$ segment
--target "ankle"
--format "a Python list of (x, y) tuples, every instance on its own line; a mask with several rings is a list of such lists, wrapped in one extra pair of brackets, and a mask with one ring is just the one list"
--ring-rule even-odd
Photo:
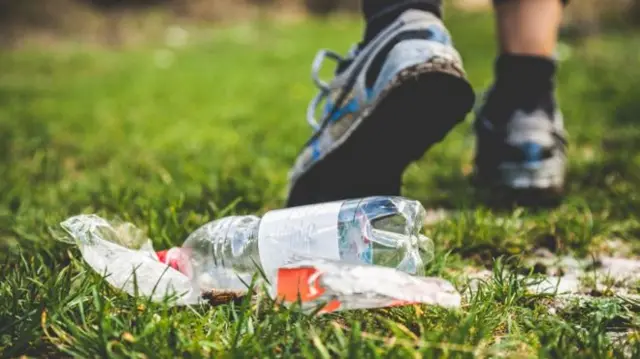
[(495, 70), (496, 79), (485, 104), (483, 112), (493, 122), (498, 124), (508, 122), (515, 110), (533, 111), (537, 109), (542, 109), (551, 115), (555, 108), (554, 91), (554, 78), (557, 67), (551, 58), (531, 56), (503, 54), (497, 59)]
[(522, 55), (502, 54), (496, 62), (494, 90), (496, 93), (509, 98), (517, 105), (521, 102), (528, 103), (534, 102), (538, 98), (547, 98), (553, 94), (555, 85), (554, 82), (556, 70), (556, 64), (552, 58)]
[(363, 40), (361, 45), (365, 46), (383, 30), (392, 23), (403, 13), (408, 10), (414, 9), (430, 13), (439, 18), (441, 17), (441, 9), (437, 1), (433, 4), (426, 2), (410, 2), (410, 1), (405, 4), (400, 4), (397, 6), (392, 7), (372, 17), (367, 19)]
[(549, 57), (523, 55), (503, 54), (498, 57), (495, 67), (496, 86), (504, 86), (513, 87), (514, 90), (518, 88), (523, 89), (532, 87), (541, 90), (548, 91), (553, 89), (556, 70), (556, 65), (553, 59)]

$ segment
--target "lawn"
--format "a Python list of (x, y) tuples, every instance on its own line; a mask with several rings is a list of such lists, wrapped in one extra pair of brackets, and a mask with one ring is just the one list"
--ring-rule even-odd
[[(594, 289), (551, 312), (558, 299), (526, 290), (533, 274), (521, 278), (512, 273), (526, 273), (527, 266), (520, 260), (543, 247), (557, 256), (568, 255), (589, 258), (610, 250), (615, 240), (627, 256), (639, 255), (640, 167), (640, 33), (627, 31), (578, 40), (564, 39), (558, 91), (570, 137), (570, 174), (567, 199), (559, 207), (545, 211), (492, 211), (474, 196), (467, 178), (474, 145), (468, 120), (406, 172), (404, 195), (421, 201), (428, 208), (444, 208), (454, 214), (425, 230), (436, 244), (436, 260), (428, 264), (426, 273), (451, 280), (462, 292), (473, 269), (492, 269), (492, 277), (472, 292), (468, 292), (459, 310), (419, 306), (308, 317), (295, 310), (247, 301), (215, 307), (176, 309), (127, 296), (109, 287), (83, 263), (76, 247), (54, 240), (52, 232), (63, 219), (79, 213), (97, 213), (106, 217), (118, 216), (145, 229), (157, 249), (179, 244), (190, 232), (211, 219), (230, 214), (261, 213), (284, 204), (287, 171), (310, 132), (304, 118), (307, 102), (315, 92), (309, 76), (310, 63), (319, 47), (346, 51), (362, 32), (356, 18), (279, 23), (266, 20), (213, 28), (187, 27), (190, 36), (185, 46), (171, 47), (159, 40), (121, 49), (68, 43), (0, 52), (0, 314), (0, 354), (4, 357), (230, 357), (306, 356), (311, 357), (609, 357), (640, 354), (640, 281), (628, 289), (628, 296)], [(448, 21), (474, 87), (481, 92), (490, 82), (495, 48), (491, 15), (448, 14)]]

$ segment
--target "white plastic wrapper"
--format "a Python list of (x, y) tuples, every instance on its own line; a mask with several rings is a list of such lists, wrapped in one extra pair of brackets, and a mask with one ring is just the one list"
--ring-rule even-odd
[(142, 236), (142, 232), (129, 223), (118, 223), (113, 225), (102, 218), (95, 215), (82, 215), (72, 217), (61, 223), (62, 227), (71, 235), (77, 244), (84, 260), (95, 271), (99, 274), (104, 275), (104, 279), (113, 286), (133, 296), (136, 295), (136, 287), (139, 295), (150, 297), (155, 301), (163, 301), (167, 296), (176, 298), (175, 304), (180, 305), (197, 304), (200, 300), (200, 293), (194, 290), (188, 277), (159, 261), (150, 240)]
[(271, 293), (293, 303), (298, 297), (308, 309), (314, 309), (318, 303), (327, 303), (320, 313), (345, 310), (379, 308), (415, 304), (428, 304), (451, 308), (459, 307), (461, 302), (461, 296), (451, 283), (440, 278), (413, 276), (396, 269), (378, 266), (351, 264), (320, 259), (306, 259), (283, 266), (279, 271), (277, 281), (277, 289)]
[[(279, 268), (277, 278), (269, 279), (274, 285), (270, 290), (271, 296), (283, 299), (286, 304), (301, 300), (305, 308), (311, 309), (322, 303), (326, 304), (321, 313), (345, 310), (386, 307), (413, 304), (426, 304), (454, 308), (460, 306), (461, 296), (450, 283), (442, 279), (413, 276), (398, 270), (381, 266), (352, 264), (318, 258), (302, 258)], [(96, 215), (78, 215), (66, 220), (60, 224), (78, 246), (86, 263), (96, 272), (105, 276), (105, 280), (113, 286), (133, 296), (138, 295), (150, 298), (154, 301), (161, 301), (172, 295), (174, 305), (192, 305), (206, 302), (201, 291), (189, 277), (159, 261), (151, 243), (138, 228), (128, 223), (110, 222)], [(225, 288), (212, 288), (209, 290), (225, 292)]]

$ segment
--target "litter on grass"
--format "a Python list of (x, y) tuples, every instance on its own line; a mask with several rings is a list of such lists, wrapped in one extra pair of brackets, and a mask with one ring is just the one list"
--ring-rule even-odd
[[(461, 296), (452, 284), (443, 279), (411, 275), (396, 269), (373, 265), (347, 263), (329, 259), (299, 256), (277, 269), (276, 283), (258, 282), (267, 286), (271, 297), (289, 304), (300, 301), (304, 310), (315, 311), (321, 306), (320, 314), (337, 311), (398, 306), (413, 304), (425, 304), (453, 308), (460, 306)], [(188, 276), (161, 261), (151, 242), (142, 231), (129, 223), (117, 221), (109, 221), (96, 215), (80, 215), (69, 218), (60, 224), (78, 247), (85, 262), (112, 286), (133, 296), (147, 297), (154, 301), (162, 301), (172, 298), (170, 302), (177, 306), (205, 304), (219, 304), (236, 300), (250, 291), (248, 285), (245, 291), (229, 291), (224, 288), (204, 288)]]

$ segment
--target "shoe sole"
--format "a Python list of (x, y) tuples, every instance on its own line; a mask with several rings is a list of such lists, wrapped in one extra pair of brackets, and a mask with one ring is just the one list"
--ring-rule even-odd
[(404, 170), (412, 162), (422, 157), (426, 150), (442, 140), (450, 130), (463, 121), (473, 106), (475, 95), (461, 68), (447, 59), (435, 58), (428, 62), (403, 69), (380, 95), (379, 100), (363, 111), (350, 128), (336, 143), (335, 148), (292, 182), (287, 201), (287, 207), (338, 200), (358, 198), (377, 195), (399, 195)]
[(473, 176), (474, 184), (487, 203), (494, 206), (509, 206), (518, 205), (530, 207), (550, 207), (558, 205), (564, 197), (565, 161), (557, 156), (533, 165), (524, 163), (505, 163), (497, 170), (495, 176), (484, 177), (480, 175)]

